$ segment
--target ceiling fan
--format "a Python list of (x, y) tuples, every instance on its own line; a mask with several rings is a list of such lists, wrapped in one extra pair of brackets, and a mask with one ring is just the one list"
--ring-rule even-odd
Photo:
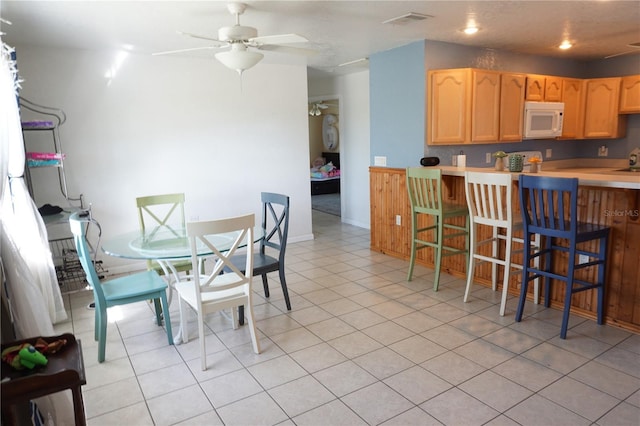
[(631, 43), (627, 45), (627, 47), (634, 48), (636, 50), (631, 50), (619, 53), (606, 56), (604, 59), (608, 59), (611, 58), (625, 55), (629, 54), (633, 54), (640, 53), (640, 42), (634, 42), (636, 43)]
[(328, 104), (324, 103), (321, 101), (322, 102), (317, 102), (313, 103), (309, 111), (309, 115), (312, 116), (320, 116), (322, 113), (321, 109), (322, 110), (326, 109), (332, 106), (337, 106), (333, 104)]
[(215, 54), (216, 59), (229, 68), (235, 70), (240, 74), (260, 62), (265, 55), (252, 49), (306, 55), (315, 54), (314, 50), (285, 46), (287, 44), (309, 42), (306, 38), (297, 34), (288, 34), (259, 36), (256, 28), (240, 25), (240, 17), (247, 8), (247, 4), (236, 2), (226, 4), (229, 13), (235, 16), (235, 25), (219, 28), (217, 39), (189, 33), (179, 32), (184, 35), (214, 42), (214, 45), (202, 47), (174, 50), (154, 53), (153, 55), (161, 55), (206, 49), (230, 48), (229, 50), (221, 52)]

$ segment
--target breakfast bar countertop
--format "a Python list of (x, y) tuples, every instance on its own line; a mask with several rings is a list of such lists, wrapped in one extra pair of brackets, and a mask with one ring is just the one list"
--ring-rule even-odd
[[(640, 172), (616, 171), (627, 166), (624, 160), (610, 161), (582, 159), (572, 160), (544, 161), (540, 176), (575, 177), (579, 178), (579, 189), (580, 217), (582, 221), (611, 227), (610, 256), (607, 267), (607, 280), (605, 322), (640, 333), (640, 266), (635, 249), (640, 231)], [(411, 257), (411, 210), (406, 183), (406, 168), (370, 167), (371, 221), (371, 246), (372, 250), (407, 260)], [(439, 166), (443, 172), (442, 198), (449, 203), (463, 207), (467, 205), (464, 171), (495, 173), (494, 167), (462, 167), (448, 166)], [(572, 300), (572, 311), (588, 318), (596, 318), (597, 292), (585, 292)], [(442, 260), (442, 269), (453, 275), (466, 280), (468, 266), (464, 256), (448, 256)], [(492, 269), (483, 266), (474, 270), (474, 281), (492, 288), (493, 274)], [(425, 250), (416, 253), (416, 263), (434, 269), (435, 259), (434, 250)], [(556, 285), (550, 294), (551, 305), (559, 309), (564, 309), (564, 287)], [(518, 275), (514, 274), (510, 283), (510, 294), (518, 297)], [(479, 227), (479, 240), (491, 238), (492, 234), (484, 227)], [(511, 201), (513, 210), (520, 214), (518, 197), (514, 196)], [(521, 173), (511, 173), (506, 171), (498, 173), (508, 173), (516, 186)], [(594, 274), (594, 268), (584, 268), (582, 274)]]
[[(535, 174), (542, 176), (564, 177), (569, 178), (578, 177), (580, 186), (606, 187), (611, 188), (640, 189), (640, 172), (624, 171), (619, 171), (620, 167), (615, 168), (609, 167), (569, 167), (567, 168), (549, 168), (549, 170), (542, 170)], [(464, 176), (464, 171), (482, 172), (486, 172), (490, 173), (495, 172), (494, 168), (467, 167), (461, 168), (454, 166), (440, 166), (444, 175), (455, 176)], [(520, 173), (505, 171), (501, 173), (511, 173), (516, 181)], [(526, 171), (522, 173), (529, 174)]]

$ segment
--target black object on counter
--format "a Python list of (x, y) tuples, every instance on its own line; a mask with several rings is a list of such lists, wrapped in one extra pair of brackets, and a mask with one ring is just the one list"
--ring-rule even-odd
[(62, 208), (58, 206), (54, 206), (49, 204), (46, 204), (41, 207), (38, 210), (42, 216), (48, 216), (57, 214), (62, 212), (63, 210)]
[(420, 160), (420, 164), (423, 166), (437, 166), (440, 162), (439, 158), (437, 157), (425, 157)]

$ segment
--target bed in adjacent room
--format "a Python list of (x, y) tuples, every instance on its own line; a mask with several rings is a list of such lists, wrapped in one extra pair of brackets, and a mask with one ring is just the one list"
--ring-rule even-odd
[(311, 190), (311, 195), (316, 195), (338, 193), (340, 192), (340, 158), (339, 153), (323, 152), (322, 155), (322, 160), (318, 159), (314, 160), (313, 166), (310, 170)]

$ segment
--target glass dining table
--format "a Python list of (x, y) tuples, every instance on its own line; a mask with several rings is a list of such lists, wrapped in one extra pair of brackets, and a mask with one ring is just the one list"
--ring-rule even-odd
[[(168, 282), (169, 290), (168, 300), (171, 304), (174, 284), (180, 280), (178, 272), (173, 265), (174, 262), (187, 260), (191, 258), (191, 252), (190, 241), (186, 234), (186, 228), (180, 227), (163, 226), (144, 230), (140, 229), (106, 238), (101, 245), (101, 249), (105, 254), (115, 257), (136, 260), (151, 260), (157, 262), (161, 267)], [(233, 243), (237, 237), (239, 231), (211, 235), (206, 238), (219, 250), (223, 252), (231, 248)], [(198, 240), (196, 246), (199, 261), (199, 267), (201, 268), (203, 259), (214, 254), (210, 248)], [(258, 242), (264, 238), (264, 231), (261, 226), (255, 226), (254, 231), (254, 242)], [(180, 324), (179, 330), (174, 339), (174, 343), (178, 344), (182, 343), (182, 324)]]

